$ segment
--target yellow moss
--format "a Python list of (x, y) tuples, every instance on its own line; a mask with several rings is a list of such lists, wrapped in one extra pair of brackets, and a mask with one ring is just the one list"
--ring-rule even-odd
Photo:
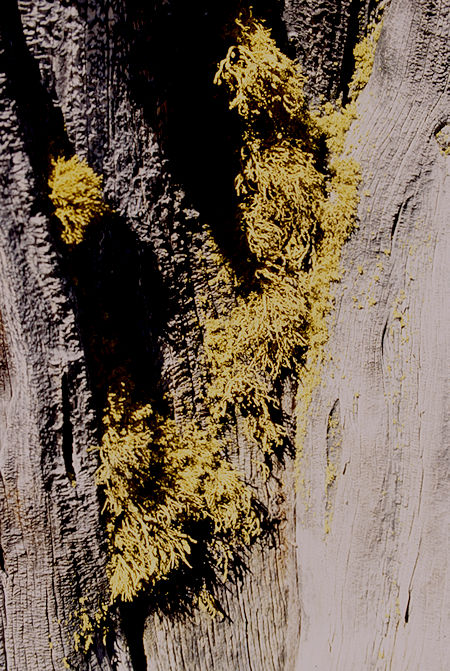
[(101, 603), (93, 613), (88, 607), (86, 596), (79, 599), (79, 608), (71, 615), (71, 619), (75, 621), (76, 630), (73, 635), (74, 641), (74, 647), (76, 651), (80, 651), (86, 653), (91, 647), (94, 642), (95, 637), (101, 637), (103, 644), (106, 644), (106, 637), (108, 629), (108, 623), (109, 605), (105, 603)]
[(326, 480), (325, 478), (326, 486), (327, 488), (331, 486), (335, 480), (337, 475), (337, 469), (336, 465), (329, 460), (327, 461), (326, 474)]
[(305, 106), (305, 99), (303, 91), (304, 80), (296, 64), (278, 49), (275, 42), (270, 36), (270, 30), (251, 17), (245, 22), (241, 19), (236, 20), (238, 43), (230, 47), (226, 57), (220, 63), (214, 80), (216, 84), (226, 84), (231, 94), (230, 109), (236, 108), (240, 116), (245, 119), (254, 119), (265, 113), (278, 124), (281, 118), (291, 119), (302, 116)]
[[(228, 313), (206, 321), (205, 362), (210, 380), (208, 395), (210, 413), (208, 430), (201, 430), (192, 420), (179, 429), (174, 421), (155, 412), (152, 405), (135, 403), (128, 381), (117, 382), (109, 393), (96, 483), (103, 489), (110, 552), (109, 573), (112, 600), (131, 601), (143, 588), (155, 586), (189, 563), (194, 544), (203, 542), (217, 570), (225, 581), (228, 567), (239, 547), (250, 544), (260, 530), (251, 493), (231, 464), (222, 457), (221, 428), (239, 410), (247, 437), (268, 454), (286, 440), (285, 428), (274, 418), (279, 409), (275, 386), (286, 370), (296, 372), (300, 378), (298, 432), (299, 448), (306, 430), (306, 414), (317, 382), (327, 335), (326, 318), (331, 306), (330, 283), (339, 278), (340, 251), (353, 226), (358, 199), (359, 167), (353, 159), (343, 154), (346, 133), (357, 112), (354, 99), (343, 111), (326, 104), (320, 113), (308, 111), (303, 90), (304, 80), (296, 65), (278, 50), (267, 29), (251, 17), (246, 23), (238, 21), (237, 41), (219, 66), (215, 81), (230, 92), (230, 105), (242, 118), (241, 170), (236, 179), (241, 224), (256, 270), (249, 289), (242, 285), (219, 256), (222, 269), (215, 280), (218, 287), (231, 284), (239, 289), (235, 307)], [(101, 196), (101, 178), (75, 156), (67, 162), (58, 158), (50, 181), (51, 197), (63, 226), (63, 239), (70, 243), (79, 243), (90, 220), (106, 211)], [(96, 622), (82, 606), (78, 614), (81, 625), (76, 643), (84, 651), (91, 644)], [(204, 583), (195, 598), (199, 607), (214, 616), (219, 608)], [(331, 464), (327, 472), (327, 486), (334, 478)], [(361, 68), (352, 91), (364, 80)], [(324, 160), (323, 141), (328, 153)]]
[(86, 161), (75, 155), (67, 160), (62, 157), (53, 162), (51, 175), (49, 179), (50, 198), (55, 208), (55, 214), (62, 224), (61, 238), (68, 244), (77, 244), (82, 241), (86, 228), (91, 221), (108, 210), (103, 200), (102, 189), (102, 177), (97, 175), (89, 166)]
[(331, 531), (331, 527), (333, 519), (333, 513), (330, 511), (328, 511), (325, 516), (324, 521), (324, 532), (327, 536)]
[(436, 135), (436, 139), (443, 155), (450, 155), (450, 127), (448, 124), (442, 128)]
[(380, 36), (382, 27), (382, 21), (371, 24), (368, 29), (368, 34), (354, 47), (355, 70), (349, 88), (350, 95), (354, 100), (366, 85), (372, 72), (376, 45)]
[(225, 580), (229, 563), (239, 546), (249, 545), (259, 532), (259, 520), (254, 510), (251, 492), (243, 483), (239, 473), (222, 457), (220, 444), (192, 423), (185, 424), (181, 433), (173, 420), (160, 417), (149, 404), (142, 406), (133, 404), (126, 381), (110, 393), (104, 421), (105, 430), (100, 448), (100, 466), (97, 473), (97, 483), (103, 488), (110, 549), (109, 574), (112, 600), (130, 601), (145, 587), (151, 587), (164, 580), (182, 565), (190, 566), (189, 557), (193, 544), (206, 538), (196, 536), (196, 523), (201, 522), (207, 527), (207, 546), (217, 569)]
[(223, 614), (214, 598), (204, 585), (198, 595), (197, 602), (198, 606), (200, 610), (206, 613), (213, 619), (217, 618), (221, 620), (223, 619)]
[[(253, 259), (256, 263), (255, 288), (249, 292), (243, 291), (231, 313), (207, 322), (205, 344), (212, 382), (209, 391), (211, 414), (215, 421), (222, 421), (237, 407), (242, 413), (247, 435), (267, 453), (283, 443), (285, 430), (274, 418), (277, 407), (274, 388), (284, 371), (294, 370), (296, 353), (307, 353), (300, 371), (303, 403), (309, 404), (313, 388), (317, 383), (322, 344), (327, 340), (326, 316), (331, 306), (329, 287), (331, 281), (338, 279), (340, 251), (353, 226), (358, 198), (359, 168), (353, 159), (339, 155), (344, 145), (345, 133), (356, 114), (353, 103), (343, 112), (328, 104), (320, 114), (308, 111), (303, 90), (304, 80), (296, 64), (279, 51), (268, 29), (251, 17), (247, 22), (237, 21), (237, 43), (229, 49), (216, 74), (215, 82), (229, 90), (230, 108), (236, 109), (243, 122), (241, 170), (235, 181), (239, 203), (240, 219)], [(324, 162), (320, 148), (322, 138), (328, 146), (328, 158)], [(303, 431), (303, 422), (299, 417), (299, 434)]]

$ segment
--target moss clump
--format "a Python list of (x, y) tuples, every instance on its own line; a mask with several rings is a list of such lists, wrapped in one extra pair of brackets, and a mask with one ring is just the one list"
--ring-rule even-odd
[[(343, 153), (345, 134), (356, 115), (355, 100), (343, 110), (328, 104), (320, 113), (309, 110), (303, 93), (304, 79), (295, 63), (279, 51), (267, 28), (253, 18), (237, 22), (236, 43), (221, 62), (215, 80), (230, 94), (230, 105), (242, 119), (241, 171), (236, 178), (240, 223), (247, 242), (255, 272), (246, 285), (231, 277), (239, 293), (232, 311), (206, 320), (205, 361), (209, 377), (208, 402), (210, 417), (208, 431), (201, 430), (192, 420), (180, 429), (173, 420), (159, 415), (150, 404), (135, 403), (129, 381), (116, 382), (108, 397), (97, 482), (103, 491), (110, 551), (109, 573), (112, 600), (131, 601), (143, 588), (154, 588), (170, 578), (183, 567), (189, 567), (194, 545), (202, 544), (217, 572), (225, 579), (229, 563), (240, 547), (250, 544), (259, 532), (259, 521), (251, 493), (230, 463), (223, 458), (221, 439), (223, 425), (234, 421), (236, 409), (243, 419), (246, 435), (267, 454), (284, 444), (286, 436), (282, 423), (275, 418), (279, 411), (276, 388), (285, 372), (296, 372), (301, 380), (300, 404), (305, 410), (298, 418), (299, 445), (306, 426), (306, 411), (319, 376), (318, 369), (327, 335), (326, 318), (331, 306), (330, 283), (339, 278), (340, 253), (354, 223), (358, 199), (359, 168), (355, 161)], [(55, 210), (64, 227), (63, 238), (68, 242), (79, 242), (89, 221), (104, 211), (99, 179), (83, 161), (74, 157), (69, 161), (57, 160), (50, 183)], [(206, 583), (201, 581), (194, 601), (212, 615), (218, 610)]]
[(352, 117), (330, 107), (320, 115), (309, 111), (303, 91), (304, 79), (295, 63), (280, 52), (267, 29), (253, 17), (245, 21), (237, 20), (236, 44), (230, 48), (225, 59), (220, 63), (215, 82), (225, 87), (230, 96), (230, 109), (236, 109), (242, 121), (241, 170), (236, 179), (240, 221), (256, 268), (250, 291), (241, 286), (241, 293), (231, 313), (209, 320), (206, 329), (206, 354), (210, 365), (212, 382), (209, 391), (211, 414), (215, 420), (224, 421), (237, 407), (244, 417), (247, 434), (267, 453), (283, 443), (285, 433), (282, 425), (273, 419), (277, 406), (274, 390), (283, 373), (295, 369), (301, 353), (303, 389), (307, 401), (322, 345), (327, 339), (326, 316), (331, 306), (330, 283), (339, 277), (339, 262), (341, 249), (353, 226), (358, 200), (359, 167), (353, 159), (339, 155)]
[(100, 603), (97, 609), (92, 613), (88, 606), (86, 597), (81, 597), (79, 601), (79, 608), (71, 615), (71, 619), (76, 623), (76, 630), (74, 634), (74, 647), (76, 651), (86, 652), (90, 649), (94, 642), (95, 638), (100, 638), (105, 646), (106, 644), (106, 639), (109, 626), (109, 606), (105, 603)]
[(443, 155), (450, 155), (450, 125), (447, 124), (439, 130), (435, 135), (437, 142)]
[[(181, 433), (174, 421), (157, 415), (150, 404), (140, 406), (133, 403), (126, 383), (122, 382), (110, 394), (104, 420), (104, 434), (100, 449), (100, 465), (97, 475), (97, 483), (103, 489), (110, 550), (109, 574), (112, 600), (131, 601), (144, 587), (152, 587), (169, 578), (181, 565), (190, 566), (189, 559), (193, 545), (199, 542), (206, 543), (207, 551), (216, 569), (225, 580), (229, 563), (240, 546), (249, 545), (259, 532), (259, 522), (254, 510), (251, 492), (243, 483), (239, 474), (221, 455), (221, 446), (192, 423), (186, 424)], [(204, 586), (199, 595), (202, 603), (207, 603)]]
[(382, 26), (382, 22), (380, 19), (381, 13), (384, 8), (384, 3), (381, 3), (377, 9), (377, 20), (370, 23), (367, 29), (367, 35), (360, 40), (356, 45), (353, 52), (355, 63), (355, 70), (349, 88), (350, 97), (354, 100), (365, 87), (371, 74), (373, 68), (376, 45), (380, 37)]
[(61, 156), (52, 163), (52, 170), (49, 180), (50, 198), (55, 208), (55, 214), (62, 224), (62, 230), (61, 237), (66, 244), (79, 244), (83, 239), (86, 228), (90, 222), (107, 211), (107, 207), (103, 200), (102, 187), (102, 177), (97, 175), (89, 166), (85, 160), (75, 155), (67, 160)]

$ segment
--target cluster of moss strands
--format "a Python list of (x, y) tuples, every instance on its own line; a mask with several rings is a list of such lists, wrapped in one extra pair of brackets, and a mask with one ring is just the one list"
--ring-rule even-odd
[(378, 19), (370, 23), (367, 28), (367, 35), (356, 44), (353, 52), (355, 64), (355, 70), (349, 88), (349, 92), (351, 99), (355, 100), (359, 94), (367, 84), (373, 68), (376, 45), (380, 36), (382, 27), (381, 14), (384, 8), (384, 2), (379, 4), (377, 11)]
[[(285, 442), (285, 427), (273, 417), (279, 407), (275, 387), (285, 371), (295, 371), (300, 379), (302, 408), (309, 406), (327, 336), (326, 317), (331, 306), (330, 283), (339, 277), (340, 251), (354, 224), (358, 198), (359, 169), (354, 160), (342, 154), (345, 134), (356, 113), (354, 100), (342, 111), (328, 104), (321, 113), (308, 111), (303, 90), (304, 80), (295, 63), (280, 52), (266, 27), (251, 17), (247, 22), (238, 21), (237, 41), (220, 65), (215, 81), (226, 88), (243, 124), (240, 173), (235, 180), (240, 203), (240, 219), (256, 269), (250, 290), (242, 286), (232, 312), (206, 321), (205, 362), (211, 382), (208, 391), (210, 422), (208, 431), (200, 430), (193, 420), (180, 429), (172, 419), (156, 414), (151, 404), (137, 404), (127, 379), (115, 383), (108, 397), (97, 480), (104, 494), (110, 553), (109, 572), (112, 600), (130, 601), (142, 590), (169, 579), (182, 566), (189, 567), (193, 545), (204, 542), (218, 572), (225, 580), (229, 564), (241, 546), (249, 545), (261, 531), (251, 492), (222, 452), (221, 429), (240, 411), (247, 437), (268, 453)], [(83, 160), (76, 157), (56, 160), (49, 182), (55, 213), (63, 225), (62, 238), (71, 245), (81, 242), (88, 224), (107, 210), (101, 195), (101, 180)], [(91, 623), (104, 616), (103, 610), (90, 619), (86, 608), (79, 610), (83, 626), (76, 643), (81, 649), (92, 643), (94, 628)], [(199, 605), (212, 614), (216, 611), (213, 595), (203, 583), (197, 595)], [(297, 419), (300, 441), (306, 425), (306, 413)], [(324, 160), (323, 142), (329, 149)], [(202, 536), (195, 536), (201, 525)]]
[[(282, 443), (285, 435), (283, 427), (273, 419), (276, 406), (274, 387), (284, 372), (295, 369), (296, 351), (307, 353), (299, 373), (304, 381), (316, 367), (327, 335), (326, 316), (330, 308), (330, 283), (338, 278), (341, 249), (353, 226), (358, 200), (359, 166), (349, 157), (338, 156), (344, 144), (344, 135), (352, 120), (352, 113), (340, 113), (331, 107), (320, 116), (308, 110), (303, 92), (304, 80), (296, 64), (279, 51), (267, 28), (251, 17), (247, 22), (237, 21), (237, 41), (220, 64), (215, 81), (226, 88), (230, 96), (230, 108), (236, 109), (243, 122), (241, 171), (236, 180), (241, 225), (257, 268), (255, 275), (256, 288), (238, 298), (236, 306), (230, 313), (207, 321), (205, 342), (212, 380), (209, 391), (211, 413), (216, 420), (224, 420), (230, 411), (236, 407), (243, 413), (247, 434), (267, 453)], [(324, 162), (321, 141), (328, 145), (328, 156)]]
[(106, 212), (108, 208), (104, 202), (102, 191), (102, 177), (96, 174), (86, 161), (75, 155), (69, 159), (60, 156), (52, 165), (52, 170), (49, 180), (50, 192), (49, 196), (55, 208), (55, 214), (62, 224), (61, 237), (66, 244), (77, 244), (82, 241), (87, 227), (92, 221)]
[(76, 651), (87, 652), (93, 644), (96, 637), (101, 638), (103, 645), (106, 645), (106, 639), (109, 621), (109, 604), (101, 602), (93, 614), (87, 604), (87, 597), (80, 597), (78, 609), (71, 615), (71, 619), (75, 621), (77, 629), (74, 634), (74, 647)]
[[(259, 532), (259, 521), (254, 509), (251, 492), (232, 465), (221, 456), (221, 446), (193, 423), (186, 424), (181, 433), (173, 420), (160, 417), (149, 404), (140, 406), (133, 403), (125, 381), (110, 393), (104, 420), (104, 434), (100, 450), (100, 465), (97, 475), (97, 484), (103, 488), (110, 550), (109, 574), (112, 600), (130, 601), (142, 590), (169, 578), (182, 564), (188, 566), (192, 545), (199, 541), (205, 542), (217, 570), (225, 581), (229, 563), (240, 546), (249, 545)], [(195, 522), (204, 522), (201, 537), (195, 537)], [(208, 534), (205, 539), (205, 522)]]
[[(133, 401), (130, 383), (124, 374), (121, 381), (115, 381), (109, 397), (104, 419), (104, 431), (99, 453), (100, 465), (97, 474), (97, 484), (102, 488), (105, 500), (104, 510), (109, 541), (110, 557), (108, 569), (111, 591), (111, 604), (116, 600), (130, 601), (144, 588), (152, 587), (169, 578), (181, 565), (190, 566), (189, 559), (193, 545), (199, 542), (205, 543), (215, 571), (225, 580), (229, 564), (234, 558), (240, 547), (249, 545), (260, 533), (260, 525), (252, 494), (232, 465), (222, 457), (221, 446), (210, 434), (199, 429), (194, 422), (187, 423), (180, 432), (173, 421), (154, 412), (150, 404), (142, 405)], [(61, 157), (54, 162), (49, 184), (56, 215), (63, 225), (62, 238), (68, 244), (77, 244), (82, 241), (87, 227), (93, 220), (107, 211), (101, 192), (102, 179), (84, 161), (74, 156), (67, 160)], [(104, 605), (92, 614), (84, 602), (75, 614), (77, 629), (74, 635), (75, 649), (87, 651), (104, 624), (106, 613)], [(211, 614), (218, 614), (213, 596), (204, 583), (196, 597), (198, 605)], [(201, 537), (195, 537), (196, 523), (202, 522)], [(111, 377), (120, 377), (116, 372)]]

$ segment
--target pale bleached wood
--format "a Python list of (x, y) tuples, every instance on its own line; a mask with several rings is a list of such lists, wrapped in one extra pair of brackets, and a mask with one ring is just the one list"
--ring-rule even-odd
[[(373, 74), (360, 100), (360, 118), (353, 131), (354, 154), (364, 167), (359, 229), (346, 247), (343, 264), (346, 272), (336, 291), (336, 306), (328, 349), (331, 359), (322, 372), (322, 383), (313, 399), (304, 463), (308, 492), (306, 503), (299, 497), (297, 534), (302, 626), (296, 669), (328, 671), (370, 669), (398, 671), (441, 670), (448, 669), (450, 609), (448, 582), (449, 558), (449, 438), (448, 369), (450, 313), (449, 298), (449, 156), (442, 154), (435, 132), (448, 121), (450, 99), (448, 85), (450, 4), (392, 0), (377, 50)], [(329, 459), (337, 465), (337, 479), (327, 492), (325, 483), (328, 417), (338, 402), (338, 442)], [(330, 533), (324, 534), (325, 516), (331, 512)]]

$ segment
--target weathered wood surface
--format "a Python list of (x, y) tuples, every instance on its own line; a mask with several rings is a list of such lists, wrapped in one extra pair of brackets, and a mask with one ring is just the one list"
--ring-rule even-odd
[(345, 93), (351, 77), (353, 68), (353, 49), (361, 29), (369, 23), (375, 4), (369, 0), (284, 0), (283, 17), (286, 28), (287, 38), (308, 78), (305, 89), (314, 96), (323, 95), (327, 98), (337, 98), (341, 93)]
[[(20, 25), (13, 1), (5, 46), (28, 50), (27, 87), (4, 78), (0, 123), (2, 174), (0, 396), (2, 500), (1, 505), (2, 586), (0, 664), (11, 671), (59, 669), (65, 656), (75, 669), (103, 669), (128, 664), (119, 632), (106, 656), (100, 645), (85, 661), (71, 650), (69, 617), (82, 593), (101, 594), (105, 579), (98, 503), (94, 486), (95, 454), (88, 452), (104, 398), (104, 380), (97, 359), (109, 360), (97, 336), (122, 342), (118, 357), (144, 378), (171, 392), (178, 421), (202, 411), (201, 302), (216, 272), (207, 225), (226, 255), (229, 198), (235, 166), (228, 153), (234, 131), (222, 104), (208, 97), (215, 64), (222, 57), (221, 26), (234, 15), (234, 3), (205, 11), (206, 3), (71, 0), (19, 0)], [(260, 496), (281, 523), (274, 536), (252, 550), (243, 578), (223, 588), (224, 622), (162, 615), (149, 602), (130, 612), (133, 668), (154, 671), (290, 671), (447, 669), (449, 605), (445, 579), (448, 559), (448, 409), (444, 408), (448, 333), (448, 157), (441, 154), (435, 134), (448, 120), (449, 3), (430, 0), (392, 0), (378, 48), (374, 72), (361, 101), (360, 120), (353, 130), (355, 155), (364, 167), (359, 229), (347, 246), (344, 264), (347, 271), (336, 291), (336, 310), (329, 348), (331, 356), (312, 407), (304, 464), (309, 500), (295, 500), (292, 459), (288, 456), (267, 484), (259, 484)], [(290, 2), (260, 2), (304, 62), (312, 93), (345, 91), (355, 31), (352, 23), (361, 7), (366, 21), (370, 2)], [(68, 260), (48, 219), (43, 191), (47, 166), (40, 153), (61, 149), (52, 132), (105, 176), (105, 193), (117, 215), (93, 232)], [(38, 103), (53, 120), (45, 131), (55, 146), (27, 140), (39, 136), (30, 113)], [(237, 463), (250, 475), (255, 457), (236, 431)], [(326, 457), (337, 466), (337, 480), (326, 490)], [(222, 307), (233, 298), (226, 289), (214, 299)], [(287, 421), (294, 405), (291, 392), (284, 398)], [(311, 48), (304, 50), (303, 32), (310, 36)], [(324, 534), (325, 516), (330, 516), (330, 533)], [(336, 435), (326, 428), (331, 414)]]
[[(329, 348), (331, 359), (322, 373), (323, 382), (314, 397), (304, 463), (308, 492), (306, 504), (299, 497), (297, 537), (302, 627), (296, 669), (344, 670), (369, 669), (402, 671), (441, 670), (448, 668), (450, 603), (449, 582), (449, 500), (450, 488), (448, 363), (450, 322), (449, 271), (450, 156), (442, 154), (436, 132), (449, 122), (449, 60), (450, 4), (393, 0), (386, 14), (371, 79), (360, 100), (360, 120), (353, 129), (354, 154), (364, 167), (359, 230), (348, 244), (344, 257), (345, 276), (336, 290), (336, 310)], [(337, 479), (328, 489), (325, 483), (327, 458), (337, 466)], [(329, 534), (324, 534), (325, 516), (331, 517)]]

